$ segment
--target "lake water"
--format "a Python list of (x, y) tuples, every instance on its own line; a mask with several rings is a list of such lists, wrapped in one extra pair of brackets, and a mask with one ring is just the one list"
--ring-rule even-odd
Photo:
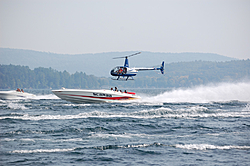
[(250, 165), (250, 83), (222, 84), (185, 89), (168, 90), (164, 89), (131, 89), (143, 98), (137, 101), (129, 102), (98, 104), (75, 104), (59, 99), (48, 90), (32, 90), (26, 91), (38, 95), (32, 99), (22, 100), (0, 100), (0, 165), (7, 165), (106, 165)]

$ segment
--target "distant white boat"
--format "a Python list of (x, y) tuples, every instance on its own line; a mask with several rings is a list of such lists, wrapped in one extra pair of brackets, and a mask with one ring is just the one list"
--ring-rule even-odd
[(16, 91), (17, 90), (14, 90), (10, 91), (0, 91), (0, 99), (4, 99), (8, 100), (13, 99), (25, 99), (34, 97), (35, 95), (29, 93)]
[(64, 100), (69, 101), (75, 103), (96, 103), (109, 102), (124, 101), (134, 99), (140, 99), (139, 95), (138, 97), (134, 92), (126, 92), (128, 93), (119, 92), (111, 90), (93, 90), (73, 89), (61, 89), (59, 90), (52, 90), (53, 93), (60, 98)]

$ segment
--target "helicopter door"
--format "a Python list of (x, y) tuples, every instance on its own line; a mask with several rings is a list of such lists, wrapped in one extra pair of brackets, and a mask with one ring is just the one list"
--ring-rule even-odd
[(123, 74), (126, 74), (127, 72), (127, 68), (125, 66), (123, 69)]

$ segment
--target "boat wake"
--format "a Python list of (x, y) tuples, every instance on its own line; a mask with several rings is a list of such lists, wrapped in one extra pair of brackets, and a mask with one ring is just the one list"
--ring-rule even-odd
[(182, 89), (176, 89), (156, 96), (150, 97), (145, 97), (140, 100), (140, 102), (144, 102), (155, 103), (164, 102), (169, 103), (173, 102), (175, 103), (177, 102), (184, 103), (182, 102), (195, 103), (220, 102), (232, 101), (234, 100), (248, 102), (250, 101), (250, 82), (242, 82), (240, 83), (221, 83), (216, 85), (200, 86), (194, 88)]
[(48, 94), (46, 95), (37, 95), (32, 98), (32, 99), (36, 100), (49, 99), (47, 100), (52, 99), (61, 99), (59, 98), (53, 94)]

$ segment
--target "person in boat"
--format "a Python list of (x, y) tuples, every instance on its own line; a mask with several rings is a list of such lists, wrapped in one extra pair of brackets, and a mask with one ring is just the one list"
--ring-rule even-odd
[(111, 91), (113, 91), (113, 88), (111, 88)]
[(115, 91), (118, 92), (117, 86), (116, 88), (115, 86)]
[(18, 92), (22, 92), (21, 91), (18, 87), (16, 91)]
[(122, 93), (122, 90), (119, 91)]
[(127, 93), (126, 89), (124, 92), (125, 93)]
[(23, 89), (21, 89), (21, 93), (22, 91), (24, 93)]

